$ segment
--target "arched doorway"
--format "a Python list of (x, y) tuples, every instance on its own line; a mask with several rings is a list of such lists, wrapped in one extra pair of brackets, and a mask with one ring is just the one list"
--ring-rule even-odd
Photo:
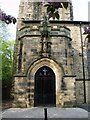
[(35, 84), (34, 99), (34, 106), (56, 106), (56, 95), (55, 92), (56, 94), (55, 88), (56, 90), (55, 85), (55, 75), (52, 69), (46, 66), (42, 66), (44, 67), (39, 68), (36, 73), (35, 76)]

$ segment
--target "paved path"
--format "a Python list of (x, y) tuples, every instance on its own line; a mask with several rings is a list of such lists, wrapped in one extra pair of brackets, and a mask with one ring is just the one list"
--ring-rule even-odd
[[(79, 108), (64, 108), (48, 107), (47, 110), (47, 114), (48, 120), (88, 120), (88, 112), (86, 110)], [(34, 119), (41, 120), (46, 120), (44, 116), (44, 108), (10, 108), (12, 109), (5, 110), (2, 114), (3, 119), (1, 120), (15, 120), (15, 118), (19, 119), (21, 120), (20, 118), (24, 118), (22, 120), (36, 120)], [(8, 119), (5, 119), (6, 118)]]

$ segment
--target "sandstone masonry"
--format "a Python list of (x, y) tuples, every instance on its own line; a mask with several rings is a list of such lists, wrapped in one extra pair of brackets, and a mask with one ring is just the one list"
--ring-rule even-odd
[[(21, 0), (21, 2), (19, 8), (19, 13), (17, 27), (17, 33), (14, 50), (14, 89), (13, 94), (14, 92), (14, 98), (13, 107), (31, 107), (35, 106), (35, 84), (36, 74), (39, 69), (45, 66), (49, 68), (54, 72), (55, 76), (55, 96), (56, 103), (55, 101), (55, 106), (59, 107), (64, 106), (71, 106), (76, 105), (76, 103), (84, 102), (83, 85), (83, 81), (82, 60), (81, 39), (80, 28), (80, 22), (78, 21), (72, 21), (73, 19), (73, 15), (72, 4), (71, 2), (67, 2), (68, 8), (66, 9), (64, 8), (60, 9), (60, 13), (61, 17), (60, 20), (52, 20), (48, 21), (47, 25), (49, 36), (47, 37), (43, 37), (42, 35), (43, 23), (45, 22), (43, 16), (45, 12), (45, 10), (43, 6), (37, 6), (37, 4), (33, 3), (32, 3), (28, 0)], [(85, 45), (83, 46), (84, 50), (84, 60), (85, 64), (84, 68), (85, 70), (86, 86), (86, 90), (87, 94), (86, 99), (87, 102), (90, 102), (90, 100), (88, 97), (89, 82), (88, 75), (87, 53), (89, 46), (86, 39)], [(82, 22), (82, 26), (88, 26), (88, 22)], [(87, 36), (83, 35), (82, 34), (83, 39), (83, 43), (86, 37)], [(82, 33), (83, 33), (83, 29), (81, 28), (82, 29)]]

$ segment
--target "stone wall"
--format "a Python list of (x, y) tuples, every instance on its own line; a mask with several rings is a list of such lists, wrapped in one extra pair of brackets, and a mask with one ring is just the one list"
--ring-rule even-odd
[[(84, 84), (83, 79), (76, 79), (76, 98), (77, 104), (84, 103)], [(90, 104), (90, 79), (88, 79), (85, 81), (86, 95), (86, 102)]]
[[(61, 19), (65, 21), (58, 21), (56, 20), (47, 22), (48, 34), (48, 38), (47, 36), (43, 36), (43, 31), (40, 30), (44, 28), (44, 27), (42, 23), (46, 21), (42, 20), (44, 21), (38, 21), (43, 19), (42, 18), (42, 17), (45, 10), (42, 6), (36, 6), (35, 3), (31, 3), (30, 0), (21, 0), (18, 19), (17, 28), (17, 32), (14, 50), (14, 101), (13, 106), (29, 107), (33, 107), (34, 105), (34, 95), (35, 79), (35, 75), (38, 69), (39, 69), (44, 66), (50, 67), (53, 71), (55, 75), (56, 91), (56, 106), (62, 106), (75, 105), (76, 103), (83, 102), (83, 95), (84, 97), (83, 88), (83, 82), (79, 79), (83, 78), (82, 69), (82, 60), (81, 41), (80, 26), (79, 22), (70, 21), (68, 21), (73, 19), (72, 7), (72, 3), (68, 3), (68, 8), (66, 9), (64, 8), (60, 9)], [(85, 45), (82, 47), (84, 48), (84, 52), (85, 72), (86, 78), (88, 78), (87, 61), (87, 46)], [(86, 93), (87, 102), (90, 102), (89, 93), (89, 85), (90, 81), (86, 80), (86, 89), (87, 95)], [(83, 44), (86, 36), (82, 34), (82, 35), (83, 40)], [(82, 33), (83, 33), (83, 27), (82, 29)], [(76, 77), (76, 82), (75, 80)]]
[[(29, 73), (28, 77), (22, 76), (15, 77), (14, 90), (14, 96), (13, 107), (25, 107), (23, 108), (30, 107), (34, 107), (34, 101), (35, 101), (34, 97), (35, 85), (34, 87), (35, 83), (33, 72), (35, 72), (38, 66), (36, 66), (36, 69), (32, 70), (31, 73)], [(58, 71), (56, 69), (57, 73), (56, 80), (55, 83), (56, 81), (56, 87), (55, 85), (56, 91), (55, 89), (56, 93), (55, 92), (56, 96), (56, 107), (71, 107), (75, 105), (76, 105), (75, 86), (75, 77), (73, 76), (65, 76), (63, 79), (63, 81), (58, 79), (57, 78), (59, 75)]]
[(28, 99), (27, 92), (27, 80), (25, 76), (16, 76), (18, 77), (14, 77), (14, 96), (13, 107), (27, 107), (27, 97)]
[[(50, 41), (51, 43), (50, 48), (51, 46), (50, 58), (51, 58), (59, 63), (58, 64), (62, 65), (63, 69), (64, 69), (65, 75), (76, 75), (76, 77), (77, 79), (82, 78), (82, 59), (81, 44), (80, 27), (78, 23), (78, 25), (70, 24), (58, 24), (52, 23), (54, 24), (50, 24), (51, 28), (51, 34)], [(18, 32), (17, 40), (16, 43), (15, 48), (17, 48), (17, 52), (15, 49), (16, 54), (15, 59), (17, 59), (15, 63), (16, 65), (14, 66), (18, 66), (18, 60), (19, 56), (18, 56), (20, 49), (20, 42), (22, 41), (23, 44), (22, 61), (23, 72), (27, 71), (28, 68), (30, 64), (40, 58), (40, 54), (42, 51), (41, 46), (42, 48), (41, 41), (41, 37), (39, 29), (40, 24), (34, 23), (30, 23), (28, 24), (24, 24), (23, 28), (19, 31)], [(87, 48), (85, 45), (84, 49), (84, 53), (85, 69), (86, 78), (88, 78), (87, 61)], [(68, 32), (69, 34), (66, 33), (67, 27), (69, 29)], [(83, 35), (83, 43), (85, 39), (85, 35)], [(62, 29), (59, 27), (61, 27), (63, 28), (63, 32), (59, 29)], [(47, 54), (46, 56), (42, 56), (44, 57), (48, 57)], [(63, 35), (65, 36), (61, 36), (61, 34)], [(66, 28), (64, 28), (65, 26)], [(15, 71), (17, 71), (16, 69)]]
[[(43, 52), (41, 48), (42, 48), (42, 44), (41, 46), (42, 41), (41, 34), (39, 28), (40, 24), (36, 22), (37, 23), (24, 23), (22, 29), (19, 30), (18, 33), (17, 39), (15, 45), (14, 63), (15, 69), (14, 75), (19, 77), (15, 77), (15, 89), (14, 98), (15, 96), (14, 104), (20, 103), (19, 104), (19, 105), (28, 107), (34, 106), (34, 88), (35, 74), (38, 69), (43, 66), (45, 66), (49, 67), (54, 71), (56, 79), (56, 106), (65, 106), (69, 105), (73, 106), (76, 102), (83, 102), (83, 87), (82, 83), (79, 81), (77, 81), (81, 83), (79, 84), (78, 85), (76, 81), (76, 88), (75, 85), (75, 74), (77, 79), (82, 78), (82, 57), (81, 50), (80, 31), (80, 26), (76, 24), (77, 25), (71, 24), (55, 24), (57, 23), (50, 24), (51, 29), (50, 34), (51, 34), (49, 39), (50, 39), (51, 44), (50, 49), (50, 56), (48, 56), (48, 53), (40, 55), (42, 54), (39, 53)], [(87, 74), (87, 61), (86, 56), (84, 56), (85, 64), (85, 71)], [(22, 95), (21, 91), (26, 91), (28, 93), (24, 95), (23, 96), (24, 92)], [(46, 48), (46, 41), (44, 43)], [(83, 41), (84, 39), (85, 35), (84, 37), (83, 35)], [(26, 78), (24, 77), (22, 76), (26, 76)]]
[(61, 91), (58, 95), (59, 99), (58, 102), (59, 102), (58, 106), (61, 107), (72, 107), (76, 105), (76, 96), (75, 92), (76, 94), (75, 89), (75, 76), (64, 76), (62, 81), (61, 90), (59, 91)]

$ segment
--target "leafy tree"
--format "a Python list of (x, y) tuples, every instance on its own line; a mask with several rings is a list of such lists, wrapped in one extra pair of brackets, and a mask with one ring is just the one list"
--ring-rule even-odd
[(58, 0), (56, 0), (56, 3), (55, 0), (44, 0), (44, 2), (36, 2), (37, 5), (41, 5), (40, 4), (45, 6), (47, 9), (48, 18), (50, 19), (51, 18), (56, 19), (54, 18), (59, 19), (60, 18), (59, 11), (59, 9), (64, 7), (66, 10), (68, 6), (68, 3), (66, 2), (58, 2)]
[(60, 18), (59, 11), (58, 12), (59, 8), (65, 7), (63, 8), (67, 9), (68, 5), (67, 2), (61, 3), (63, 2), (54, 2), (54, 0), (50, 0), (50, 2), (47, 2), (49, 3), (44, 6), (47, 7), (47, 12), (49, 16), (49, 18), (53, 17), (51, 18), (56, 19), (54, 18), (59, 19)]
[(0, 86), (1, 84), (1, 78), (2, 80), (2, 99), (5, 99), (10, 98), (10, 93), (12, 82), (12, 77), (13, 61), (13, 49), (14, 41), (8, 41), (9, 39), (8, 33), (9, 33), (7, 28), (7, 24), (11, 24), (11, 23), (15, 24), (17, 20), (16, 19), (16, 18), (10, 15), (8, 15), (5, 13), (0, 9)]
[(0, 42), (2, 45), (2, 47), (0, 47), (0, 53), (2, 56), (2, 85), (3, 91), (1, 92), (7, 92), (6, 96), (9, 97), (10, 97), (10, 91), (12, 83), (12, 77), (13, 63), (13, 47), (14, 41), (9, 41), (7, 42), (3, 40), (0, 40)]
[(84, 31), (84, 34), (87, 34), (89, 38), (90, 36), (90, 28), (85, 26), (83, 27)]
[(0, 9), (0, 20), (3, 21), (7, 24), (13, 23), (14, 25), (16, 22), (16, 18), (10, 15), (8, 15), (5, 13)]
[(90, 27), (84, 26), (83, 29), (84, 29), (84, 33), (82, 34), (87, 35), (86, 38), (88, 38), (88, 43), (90, 43)]
[(9, 32), (8, 27), (7, 29), (7, 24), (3, 23), (5, 22), (0, 21), (0, 75), (2, 79), (1, 78), (0, 81), (2, 80), (2, 97), (5, 98), (9, 98), (10, 96), (10, 92), (12, 81), (12, 71), (13, 67), (12, 69), (13, 65), (13, 49), (14, 41), (8, 40), (10, 39)]

